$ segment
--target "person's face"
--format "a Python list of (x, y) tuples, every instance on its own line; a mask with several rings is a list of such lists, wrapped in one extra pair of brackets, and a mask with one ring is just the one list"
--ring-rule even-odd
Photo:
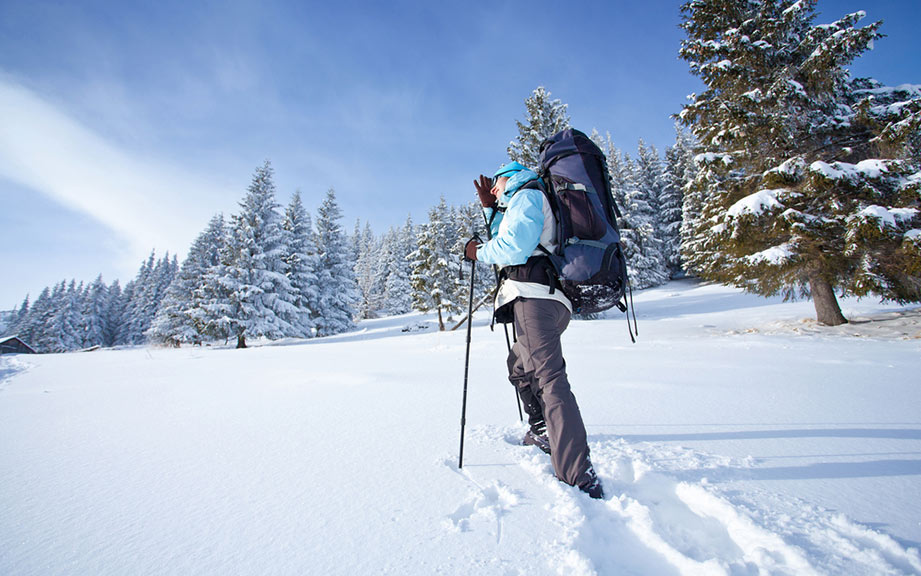
[(493, 186), (490, 191), (493, 196), (498, 200), (504, 192), (506, 188), (506, 185), (510, 177), (504, 176), (499, 176), (495, 181)]

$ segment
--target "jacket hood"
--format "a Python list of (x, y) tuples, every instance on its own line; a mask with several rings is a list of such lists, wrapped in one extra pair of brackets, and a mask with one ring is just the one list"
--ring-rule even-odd
[(510, 200), (524, 185), (533, 180), (538, 180), (538, 175), (530, 169), (523, 168), (510, 174), (503, 174), (510, 176), (504, 192), (497, 202), (499, 207), (503, 208), (507, 207)]

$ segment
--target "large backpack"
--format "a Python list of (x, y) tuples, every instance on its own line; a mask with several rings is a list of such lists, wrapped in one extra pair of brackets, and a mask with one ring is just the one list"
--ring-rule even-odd
[(620, 215), (613, 198), (608, 170), (603, 152), (589, 137), (576, 129), (565, 129), (542, 143), (540, 147), (540, 175), (545, 184), (545, 192), (556, 218), (558, 245), (553, 253), (542, 247), (552, 263), (564, 293), (572, 303), (574, 313), (589, 314), (600, 312), (616, 306), (623, 312), (627, 311), (625, 295), (628, 284), (626, 260), (623, 253), (617, 219)]

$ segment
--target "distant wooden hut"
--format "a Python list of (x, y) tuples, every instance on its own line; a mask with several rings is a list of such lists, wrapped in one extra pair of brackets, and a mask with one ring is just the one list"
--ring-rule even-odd
[(0, 355), (5, 354), (34, 354), (37, 352), (34, 350), (19, 338), (16, 336), (6, 337), (0, 338)]

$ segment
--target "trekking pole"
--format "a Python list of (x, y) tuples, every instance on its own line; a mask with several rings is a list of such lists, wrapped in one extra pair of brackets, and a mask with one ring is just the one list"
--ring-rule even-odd
[(470, 289), (468, 311), (465, 361), (461, 425), (460, 447), (459, 454), (459, 469), (461, 469), (463, 464), (463, 456), (467, 390), (469, 367), (469, 362), (471, 341), (472, 321), (474, 285), (476, 261), (471, 260), (471, 268)]
[[(517, 386), (513, 386), (519, 413), (519, 417), (520, 421), (523, 421), (523, 415), (521, 401), (520, 397), (518, 393)], [(490, 223), (484, 211), (483, 215), (487, 237), (488, 240), (492, 240), (491, 235)], [(512, 345), (509, 336), (507, 323), (503, 325), (508, 352), (511, 353), (511, 349)], [(499, 285), (499, 273), (497, 265), (493, 264), (493, 269), (496, 282), (496, 286), (497, 292)]]

